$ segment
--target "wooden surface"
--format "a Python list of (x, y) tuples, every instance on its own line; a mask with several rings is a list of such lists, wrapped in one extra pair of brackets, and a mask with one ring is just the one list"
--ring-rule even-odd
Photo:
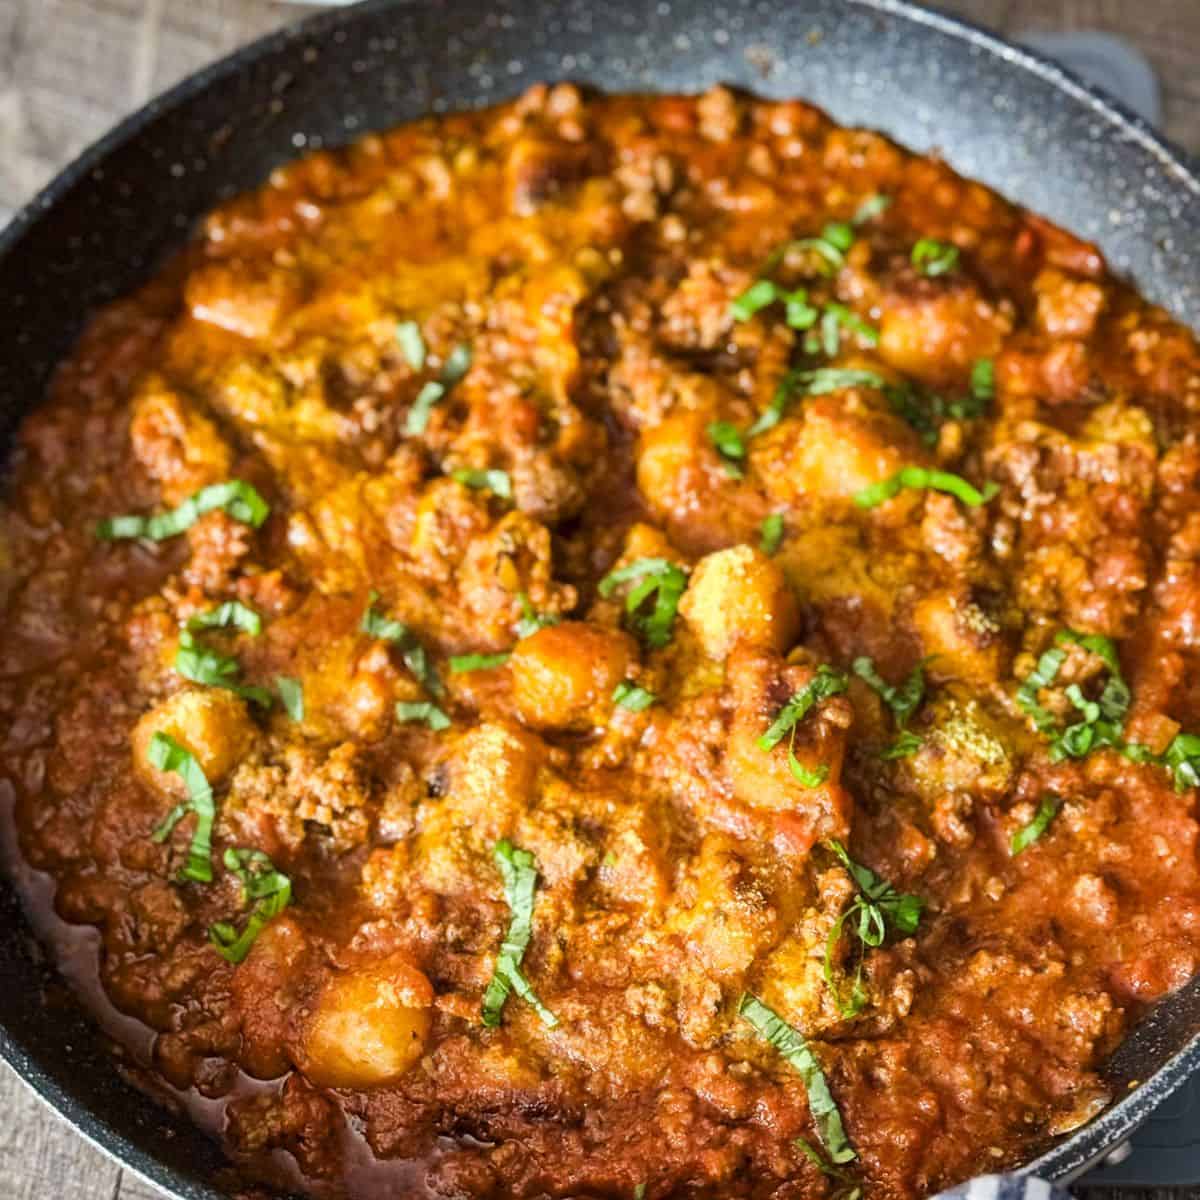
[[(0, 223), (59, 168), (121, 116), (196, 68), (305, 11), (269, 0), (0, 0)], [(1145, 53), (1158, 73), (1164, 90), (1166, 131), (1181, 146), (1200, 154), (1200, 0), (940, 0), (940, 6), (1007, 33), (1024, 30), (1101, 29), (1125, 36)], [(62, 1125), (0, 1065), (0, 1195), (9, 1200), (156, 1200), (160, 1194), (121, 1170)], [(1175, 1199), (1200, 1200), (1200, 1188)]]

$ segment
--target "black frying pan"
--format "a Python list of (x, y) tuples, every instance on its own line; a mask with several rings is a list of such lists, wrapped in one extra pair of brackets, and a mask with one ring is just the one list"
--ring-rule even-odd
[[(953, 166), (1101, 245), (1111, 262), (1180, 318), (1200, 326), (1200, 176), (1139, 120), (1049, 63), (973, 28), (898, 0), (475, 0), (372, 1), (270, 36), (193, 77), (122, 124), (63, 173), (0, 234), (0, 436), (5, 437), (42, 395), (54, 364), (66, 355), (88, 313), (135, 286), (215, 202), (258, 183), (271, 168), (298, 153), (436, 111), (498, 102), (537, 80), (570, 78), (612, 90), (696, 91), (723, 80), (772, 96), (811, 98), (842, 122), (876, 127), (919, 151), (939, 147)], [(0, 1055), (85, 1135), (180, 1200), (220, 1200), (221, 1154), (203, 1134), (120, 1080), (103, 1038), (66, 992), (29, 931), (11, 887), (0, 877)], [(1109, 1066), (1119, 1104), (1049, 1149), (1033, 1166), (1062, 1179), (1077, 1174), (1123, 1138), (1200, 1064), (1200, 986), (1193, 985), (1162, 1003)]]

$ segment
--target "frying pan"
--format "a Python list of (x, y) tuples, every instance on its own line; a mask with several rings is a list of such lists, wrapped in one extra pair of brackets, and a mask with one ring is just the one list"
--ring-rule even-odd
[[(0, 438), (8, 440), (21, 417), (39, 402), (54, 365), (67, 354), (89, 312), (135, 286), (214, 204), (261, 181), (273, 167), (306, 150), (334, 144), (426, 113), (498, 102), (537, 80), (569, 78), (610, 90), (698, 91), (722, 80), (773, 97), (798, 96), (814, 100), (842, 122), (878, 128), (917, 150), (940, 149), (955, 168), (1100, 244), (1113, 265), (1183, 320), (1200, 326), (1200, 179), (1185, 159), (1136, 118), (1045, 60), (948, 17), (896, 0), (458, 0), (450, 4), (371, 0), (272, 35), (193, 76), (131, 117), (69, 167), (0, 234)], [(0, 1054), (82, 1134), (179, 1200), (220, 1200), (223, 1158), (212, 1140), (120, 1079), (105, 1039), (68, 993), (32, 934), (10, 884), (0, 877)], [(1030, 1169), (1069, 1179), (1106, 1154), (1200, 1065), (1200, 983), (1162, 1001), (1108, 1066), (1118, 1103), (1072, 1135), (1050, 1145)]]

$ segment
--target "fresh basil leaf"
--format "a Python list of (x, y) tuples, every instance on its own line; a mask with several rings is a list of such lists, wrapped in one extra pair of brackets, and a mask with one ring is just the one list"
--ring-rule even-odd
[(973, 397), (984, 405), (995, 397), (995, 369), (994, 360), (987, 358), (982, 358), (975, 362), (970, 375), (970, 390)]
[(918, 752), (924, 744), (923, 739), (911, 731), (905, 730), (900, 732), (890, 746), (885, 749), (880, 753), (880, 757), (885, 760), (893, 760), (908, 757)]
[(852, 225), (858, 226), (872, 221), (884, 212), (892, 202), (892, 198), (887, 195), (876, 193), (866, 198), (859, 207), (851, 220)]
[(285, 710), (292, 721), (298, 722), (303, 720), (305, 715), (304, 696), (302, 683), (298, 678), (280, 675), (275, 678), (276, 687)]
[(402, 352), (410, 367), (415, 371), (421, 371), (424, 367), (426, 359), (426, 348), (420, 326), (416, 321), (407, 320), (397, 324), (395, 333)]
[(375, 604), (379, 597), (377, 592), (370, 591), (369, 603), (360, 624), (360, 631), (381, 640), (388, 641), (396, 645), (408, 670), (434, 698), (440, 698), (444, 693), (444, 687), (425, 650), (405, 624), (375, 610)]
[(863, 489), (854, 495), (853, 500), (859, 507), (871, 508), (895, 497), (904, 489), (925, 490), (935, 490), (951, 494), (969, 507), (978, 507), (990, 501), (1000, 490), (994, 482), (987, 482), (981, 492), (960, 476), (948, 472), (916, 466), (906, 466), (887, 478)]
[(725, 470), (731, 477), (741, 479), (744, 475), (743, 463), (748, 455), (742, 433), (729, 421), (715, 421), (708, 424), (706, 428), (707, 435), (721, 459)]
[(224, 865), (240, 879), (243, 891), (243, 906), (253, 903), (253, 909), (242, 932), (228, 922), (217, 922), (209, 928), (210, 940), (221, 955), (234, 965), (243, 961), (263, 928), (290, 903), (292, 892), (291, 880), (275, 868), (270, 858), (261, 851), (229, 848), (224, 853)]
[(633, 712), (641, 712), (655, 704), (658, 698), (655, 694), (630, 681), (626, 680), (618, 684), (612, 694), (612, 698), (615, 703)]
[(438, 705), (428, 701), (412, 702), (399, 701), (395, 706), (396, 720), (402, 723), (423, 722), (432, 730), (436, 732), (450, 727), (452, 723), (449, 717)]
[(452, 471), (451, 475), (454, 480), (472, 489), (492, 491), (495, 495), (510, 500), (513, 494), (510, 476), (505, 471), (496, 469), (474, 469), (464, 468)]
[(1061, 806), (1061, 800), (1055, 795), (1047, 793), (1042, 799), (1036, 814), (1032, 820), (1012, 835), (1010, 843), (1010, 854), (1015, 857), (1036, 841), (1044, 834)]
[(207, 883), (212, 881), (212, 830), (216, 813), (213, 791), (196, 757), (184, 746), (167, 734), (157, 730), (152, 736), (147, 751), (148, 761), (156, 770), (178, 774), (188, 791), (188, 801), (175, 806), (152, 834), (152, 840), (158, 843), (165, 842), (179, 821), (189, 813), (195, 813), (196, 821), (188, 850), (186, 862), (180, 873), (180, 880)]
[(784, 514), (777, 512), (766, 516), (761, 525), (760, 548), (763, 553), (769, 556), (774, 556), (781, 546), (784, 534)]
[(774, 1011), (749, 992), (743, 994), (739, 1003), (739, 1015), (798, 1072), (805, 1085), (811, 1115), (827, 1154), (833, 1163), (840, 1164), (855, 1160), (857, 1156), (846, 1135), (841, 1116), (821, 1066), (801, 1032), (786, 1022)]
[(176, 536), (189, 528), (205, 514), (219, 509), (237, 521), (258, 529), (270, 513), (269, 505), (251, 485), (238, 479), (203, 487), (172, 510), (147, 517), (127, 515), (106, 519), (98, 523), (96, 533), (99, 538), (109, 540), (140, 538), (157, 541)]
[(223, 603), (216, 608), (193, 616), (189, 619), (186, 626), (189, 631), (195, 632), (205, 629), (233, 627), (251, 636), (259, 636), (262, 631), (262, 619), (256, 611), (236, 600), (231, 600)]
[(199, 642), (189, 630), (185, 629), (180, 633), (178, 646), (173, 666), (182, 677), (198, 684), (225, 689), (263, 707), (270, 707), (274, 701), (271, 695), (264, 687), (242, 685), (239, 681), (240, 665), (237, 660)]
[(509, 926), (497, 956), (492, 979), (487, 988), (482, 1003), (482, 1019), (485, 1026), (494, 1027), (499, 1025), (503, 1008), (509, 994), (514, 991), (534, 1008), (545, 1026), (552, 1028), (558, 1025), (558, 1019), (540, 1001), (521, 971), (521, 964), (532, 935), (532, 920), (537, 874), (536, 862), (532, 853), (516, 847), (507, 840), (501, 840), (494, 848), (493, 856), (503, 880), (505, 897), (511, 913)]
[(546, 613), (538, 613), (534, 608), (527, 594), (521, 591), (517, 597), (523, 614), (517, 624), (516, 631), (518, 638), (522, 640), (532, 635), (542, 629), (558, 625), (561, 620), (557, 615)]
[(774, 283), (767, 279), (758, 279), (736, 298), (730, 305), (730, 312), (734, 319), (741, 322), (747, 321), (760, 311), (774, 303), (778, 296), (778, 291)]
[[(598, 591), (602, 597), (609, 597), (619, 585), (629, 582), (635, 583), (627, 594), (625, 604), (626, 612), (634, 629), (651, 648), (663, 648), (670, 640), (679, 602), (687, 585), (687, 573), (677, 565), (661, 558), (642, 558), (610, 573), (599, 582)], [(642, 609), (643, 603), (651, 598), (655, 600), (648, 612)]]
[(504, 665), (509, 659), (511, 652), (506, 652), (491, 654), (470, 654), (451, 657), (449, 661), (451, 673), (462, 673), (494, 669)]
[(887, 386), (886, 380), (875, 372), (860, 369), (824, 367), (800, 371), (788, 371), (781, 380), (769, 405), (749, 428), (746, 436), (753, 437), (777, 425), (794, 397), (798, 395), (823, 395), (854, 387), (882, 389)]
[(870, 657), (863, 656), (853, 660), (852, 670), (880, 695), (893, 714), (898, 727), (903, 728), (924, 698), (925, 686), (924, 668), (927, 660), (923, 660), (910, 673), (903, 683), (898, 686), (889, 685), (879, 675)]
[(959, 248), (951, 243), (944, 242), (929, 238), (922, 238), (912, 248), (911, 261), (921, 274), (932, 278), (946, 274), (954, 270), (958, 263), (960, 252)]
[(847, 690), (847, 676), (822, 663), (812, 678), (786, 702), (770, 726), (756, 741), (760, 750), (771, 751), (817, 703)]

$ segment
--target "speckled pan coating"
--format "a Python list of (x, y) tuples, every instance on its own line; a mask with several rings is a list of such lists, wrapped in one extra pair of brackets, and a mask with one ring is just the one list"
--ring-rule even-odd
[[(309, 148), (330, 145), (428, 112), (493, 103), (540, 79), (569, 78), (614, 90), (696, 91), (723, 80), (772, 96), (811, 98), (842, 122), (878, 128), (919, 151), (939, 148), (953, 166), (1100, 244), (1113, 264), (1182, 319), (1200, 325), (1200, 179), (1186, 160), (1143, 125), (1051, 64), (951, 19), (897, 0), (536, 0), (372, 2), (266, 38), (185, 82), (125, 122), (68, 168), (0, 234), (0, 433), (4, 438), (42, 394), (53, 365), (65, 355), (90, 310), (133, 287), (213, 203), (258, 183), (273, 166)], [(77, 1007), (61, 1000), (47, 1011), (37, 997), (63, 992), (24, 923), (11, 888), (0, 879), (0, 1053), (86, 1136), (180, 1200), (219, 1200), (220, 1155), (206, 1138), (118, 1080), (107, 1049)], [(1113, 1063), (1114, 1081), (1127, 1098), (1033, 1164), (1060, 1178), (1076, 1173), (1135, 1127), (1200, 1061), (1200, 989), (1193, 985), (1164, 1005)]]

